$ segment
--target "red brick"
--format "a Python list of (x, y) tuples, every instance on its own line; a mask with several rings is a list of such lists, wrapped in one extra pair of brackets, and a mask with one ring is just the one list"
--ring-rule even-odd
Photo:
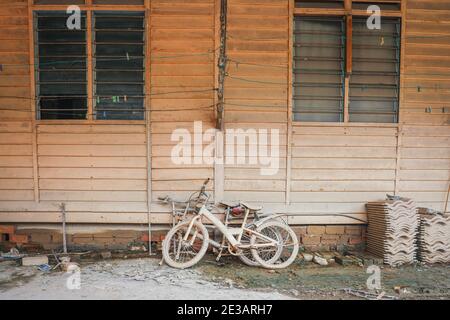
[(307, 227), (305, 226), (294, 226), (292, 227), (293, 231), (297, 234), (295, 235), (302, 236), (307, 234)]
[(339, 238), (338, 244), (344, 245), (348, 244), (350, 238), (351, 237), (347, 235), (343, 235), (339, 237)]
[(51, 234), (47, 233), (31, 233), (30, 235), (31, 241), (37, 243), (46, 244), (51, 243)]
[[(153, 233), (152, 236), (152, 242), (162, 242), (163, 238), (164, 240), (164, 235), (162, 234)], [(149, 239), (149, 235), (147, 234), (145, 234), (141, 236), (140, 240), (147, 243)]]
[(70, 241), (74, 244), (80, 244), (78, 245), (89, 244), (93, 244), (94, 241), (92, 236), (88, 237), (90, 236), (85, 237), (78, 235), (74, 235), (71, 240), (73, 241)]
[(321, 238), (320, 236), (308, 235), (303, 235), (301, 239), (303, 244), (306, 245), (316, 245), (320, 244), (321, 240)]
[(360, 237), (356, 237), (354, 238), (352, 237), (350, 238), (348, 243), (351, 245), (358, 245), (363, 243), (363, 239)]
[(14, 235), (10, 235), (10, 242), (13, 242), (17, 244), (21, 244), (28, 243), (28, 236), (26, 235), (22, 235), (12, 234)]
[(326, 229), (325, 233), (331, 235), (341, 235), (345, 233), (345, 226), (326, 226)]
[(345, 233), (349, 235), (361, 235), (362, 233), (362, 227), (358, 226), (346, 226), (345, 229)]
[(15, 232), (15, 227), (10, 225), (0, 225), (0, 234), (14, 234)]
[(329, 244), (334, 245), (332, 244), (337, 244), (340, 238), (340, 236), (338, 235), (323, 235), (321, 238), (321, 243), (324, 244)]
[[(63, 242), (63, 237), (62, 233), (52, 233), (50, 239), (51, 243), (57, 243), (59, 244)], [(68, 239), (70, 235), (67, 235), (66, 238)]]
[(308, 226), (307, 231), (308, 234), (311, 235), (321, 235), (325, 233), (325, 226)]

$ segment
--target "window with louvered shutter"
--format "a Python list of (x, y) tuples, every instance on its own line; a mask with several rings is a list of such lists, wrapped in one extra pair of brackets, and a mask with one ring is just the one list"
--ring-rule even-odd
[(343, 17), (315, 17), (297, 16), (295, 20), (294, 41), (293, 94), (293, 121), (320, 122), (343, 122), (344, 86), (345, 50), (345, 30)]
[(50, 12), (35, 12), (35, 43), (36, 65), (35, 69), (36, 85), (37, 115), (38, 119), (86, 119), (88, 110), (87, 99), (87, 64), (86, 41), (86, 14), (82, 12), (82, 19), (81, 30), (69, 30), (66, 25), (68, 16), (65, 12), (54, 11)]
[(101, 120), (112, 120), (116, 119), (133, 120), (144, 120), (144, 87), (145, 17), (144, 12), (94, 12), (94, 46), (94, 102), (95, 118)]
[(351, 122), (394, 123), (398, 121), (399, 88), (400, 66), (400, 20), (395, 18), (389, 18), (383, 17), (381, 21), (381, 29), (369, 30), (366, 24), (366, 18), (353, 18), (353, 73), (350, 79), (350, 96), (349, 113)]

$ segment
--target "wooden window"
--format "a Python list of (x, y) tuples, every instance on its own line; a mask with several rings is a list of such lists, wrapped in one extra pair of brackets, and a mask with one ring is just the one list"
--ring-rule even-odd
[[(353, 0), (296, 0), (293, 10), (294, 17), (293, 66), (293, 120), (311, 122), (347, 122), (398, 123), (400, 80), (400, 59), (402, 6), (400, 1), (394, 0)], [(371, 5), (377, 5), (381, 11), (381, 29), (368, 28), (367, 23), (368, 16), (372, 15), (374, 11), (368, 10)]]
[(297, 8), (334, 8), (332, 9), (339, 8), (344, 8), (344, 0), (323, 0), (325, 1), (317, 0), (302, 0), (300, 1), (296, 1), (295, 5), (296, 5)]
[[(33, 26), (35, 49), (36, 118), (44, 120), (145, 120), (145, 54), (146, 50), (145, 17), (145, 2), (141, 0), (76, 0), (72, 1), (60, 0), (34, 0), (32, 8), (34, 21)], [(67, 4), (79, 4), (82, 11), (82, 25), (80, 30), (71, 30), (67, 27), (68, 19), (73, 15), (66, 12)]]
[(66, 26), (67, 16), (65, 12), (54, 11), (52, 12), (39, 12), (35, 14), (35, 43), (36, 65), (35, 63), (37, 107), (39, 119), (86, 119), (88, 110), (87, 95), (87, 67), (86, 44), (86, 13), (82, 13), (82, 21), (81, 30), (69, 30)]
[(294, 89), (294, 101), (293, 120), (298, 121), (338, 122), (343, 120), (345, 52), (345, 36), (344, 19), (337, 17), (309, 17), (304, 16), (295, 18), (294, 55), (293, 79)]
[(382, 21), (381, 29), (369, 30), (366, 25), (366, 18), (353, 18), (353, 72), (350, 79), (349, 120), (353, 122), (396, 123), (398, 119), (399, 83), (400, 69), (400, 20), (396, 18), (389, 18), (383, 17)]
[(144, 119), (144, 45), (145, 32), (144, 19), (144, 12), (94, 12), (94, 77), (94, 107), (96, 119), (105, 120), (117, 119), (138, 120)]

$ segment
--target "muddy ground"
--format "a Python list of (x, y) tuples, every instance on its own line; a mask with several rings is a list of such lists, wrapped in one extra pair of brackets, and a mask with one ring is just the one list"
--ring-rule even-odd
[[(319, 266), (311, 262), (298, 261), (286, 270), (267, 270), (256, 268), (250, 268), (229, 260), (224, 260), (224, 264), (218, 267), (211, 263), (203, 263), (199, 268), (203, 274), (213, 280), (224, 278), (230, 279), (237, 284), (249, 289), (260, 288), (271, 288), (297, 299), (362, 299), (353, 295), (345, 293), (344, 289), (350, 289), (367, 291), (367, 279), (372, 274), (367, 274), (367, 267), (354, 265), (344, 267), (335, 263), (328, 266)], [(381, 266), (381, 282), (382, 290), (372, 293), (377, 294), (384, 292), (386, 296), (391, 296), (401, 299), (450, 299), (450, 265), (429, 266), (417, 264), (412, 266), (406, 266), (399, 268), (393, 268)]]
[[(310, 263), (299, 261), (288, 269), (279, 271), (267, 270), (245, 266), (235, 259), (225, 258), (218, 265), (212, 256), (208, 256), (203, 262), (193, 269), (181, 271), (158, 265), (159, 259), (149, 258), (94, 261), (81, 261), (81, 290), (69, 290), (66, 285), (70, 275), (59, 271), (47, 273), (39, 271), (34, 267), (21, 267), (12, 262), (0, 262), (0, 300), (11, 299), (186, 299), (190, 300), (203, 299), (261, 300), (280, 299), (365, 299), (343, 292), (344, 288), (367, 290), (366, 283), (368, 276), (365, 267), (355, 266), (342, 266), (335, 264), (325, 267)], [(417, 265), (393, 269), (385, 267), (381, 270), (382, 291), (399, 299), (450, 299), (450, 266), (429, 266)], [(402, 287), (396, 293), (395, 287)]]

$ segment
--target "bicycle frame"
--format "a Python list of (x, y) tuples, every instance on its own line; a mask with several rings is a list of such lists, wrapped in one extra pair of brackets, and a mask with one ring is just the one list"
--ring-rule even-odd
[[(241, 244), (241, 240), (244, 233), (245, 232), (257, 235), (258, 237), (268, 241), (268, 244), (255, 244), (252, 248), (269, 247), (277, 246), (277, 242), (270, 238), (251, 229), (245, 227), (245, 222), (247, 219), (250, 211), (246, 208), (246, 213), (243, 224), (241, 228), (233, 228), (229, 229), (211, 212), (204, 206), (200, 210), (198, 215), (194, 217), (191, 221), (183, 240), (187, 242), (193, 226), (197, 221), (201, 221), (202, 217), (206, 218), (225, 236), (232, 248), (246, 249), (250, 249), (252, 246), (249, 244), (245, 245)], [(222, 245), (213, 240), (209, 240), (209, 243), (215, 247), (220, 248), (222, 247)], [(198, 236), (195, 232), (190, 242), (194, 244), (195, 238)]]

